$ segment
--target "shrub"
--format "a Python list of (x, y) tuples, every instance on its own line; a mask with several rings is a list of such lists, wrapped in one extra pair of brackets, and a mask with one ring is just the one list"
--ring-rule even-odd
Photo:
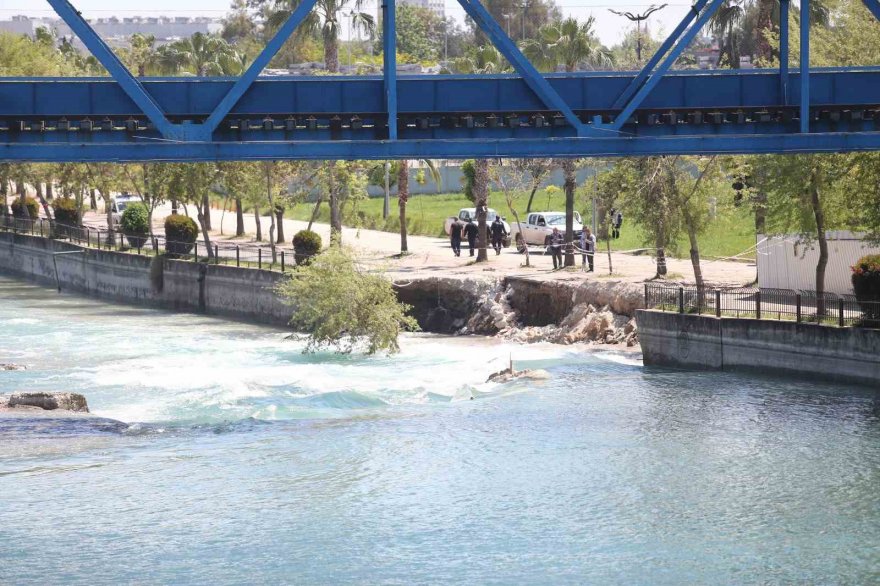
[(301, 230), (294, 235), (293, 240), (294, 255), (297, 265), (305, 265), (309, 263), (314, 256), (321, 252), (322, 246), (322, 238), (316, 233), (309, 230)]
[(132, 247), (139, 248), (143, 246), (149, 233), (149, 215), (146, 205), (136, 202), (127, 206), (120, 219), (120, 225), (123, 233)]
[(852, 266), (852, 282), (855, 295), (863, 312), (863, 321), (872, 325), (880, 324), (880, 255), (868, 255), (859, 259), (856, 264)]
[[(32, 197), (26, 197), (25, 204), (29, 218), (33, 220), (37, 219), (39, 215), (39, 205), (36, 199)], [(20, 197), (16, 197), (11, 204), (12, 215), (17, 218), (25, 218), (24, 207), (23, 209)]]
[(53, 209), (55, 222), (61, 227), (76, 227), (80, 225), (80, 220), (76, 200), (69, 198), (58, 198), (53, 204)]
[(313, 259), (307, 266), (297, 266), (290, 279), (279, 282), (275, 289), (284, 302), (294, 307), (291, 325), (308, 336), (307, 352), (329, 347), (345, 354), (363, 347), (369, 355), (378, 352), (395, 352), (399, 350), (398, 337), (402, 330), (418, 330), (417, 322), (406, 313), (412, 308), (399, 302), (391, 281), (383, 275), (361, 271), (350, 252), (339, 246), (334, 246)]
[(195, 221), (187, 216), (178, 214), (174, 214), (167, 217), (164, 224), (166, 243), (166, 252), (170, 255), (175, 256), (189, 254), (193, 247), (198, 235), (198, 226)]

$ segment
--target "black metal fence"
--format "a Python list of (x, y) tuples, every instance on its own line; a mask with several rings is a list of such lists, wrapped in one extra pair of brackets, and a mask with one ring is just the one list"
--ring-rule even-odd
[(272, 246), (230, 243), (222, 241), (212, 243), (210, 252), (202, 239), (192, 243), (169, 241), (163, 236), (127, 237), (118, 231), (86, 226), (70, 226), (50, 222), (43, 218), (31, 220), (7, 215), (0, 217), (0, 231), (19, 233), (65, 241), (95, 249), (123, 252), (150, 256), (164, 254), (179, 260), (287, 272), (295, 263), (292, 247), (285, 250), (281, 244), (276, 245), (273, 258)]
[(721, 289), (691, 286), (676, 286), (660, 284), (645, 284), (645, 308), (665, 311), (722, 317), (730, 317), (792, 321), (799, 323), (816, 323), (841, 326), (880, 327), (880, 301), (859, 301), (855, 296), (826, 293), (819, 295), (814, 291), (801, 291), (777, 289), (745, 288), (731, 288)]

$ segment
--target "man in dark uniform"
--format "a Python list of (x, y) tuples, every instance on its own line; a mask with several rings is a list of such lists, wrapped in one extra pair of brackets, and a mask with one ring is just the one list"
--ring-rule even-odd
[(473, 218), (469, 218), (468, 223), (463, 227), (463, 232), (468, 241), (470, 252), (470, 256), (473, 257), (475, 251), (477, 236), (479, 232), (479, 229)]
[(461, 250), (461, 244), (463, 225), (457, 217), (450, 228), (450, 236), (451, 246), (455, 256), (459, 258)]
[(497, 215), (492, 223), (490, 228), (491, 232), (491, 239), (492, 245), (496, 252), (496, 255), (500, 255), (504, 236), (506, 236), (506, 231), (501, 217)]

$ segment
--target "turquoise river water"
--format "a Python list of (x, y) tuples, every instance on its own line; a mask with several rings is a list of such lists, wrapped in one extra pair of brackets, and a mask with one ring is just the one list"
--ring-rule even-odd
[[(104, 304), (0, 278), (0, 361), (27, 364), (28, 371), (0, 372), (0, 393), (18, 390), (76, 391), (85, 394), (95, 415), (121, 421), (0, 419), (0, 584), (875, 584), (880, 582), (880, 396), (873, 390), (779, 379), (643, 368), (633, 357), (547, 345), (522, 346), (481, 339), (407, 335), (400, 355), (388, 358), (301, 354), (302, 344), (275, 330), (200, 317)], [(520, 368), (545, 368), (548, 380), (497, 385), (483, 382), (512, 355)]]

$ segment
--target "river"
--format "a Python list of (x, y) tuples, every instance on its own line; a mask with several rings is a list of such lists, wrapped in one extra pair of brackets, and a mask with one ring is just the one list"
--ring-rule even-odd
[[(268, 328), (102, 303), (0, 278), (0, 361), (27, 364), (27, 371), (0, 372), (0, 393), (21, 390), (76, 391), (86, 395), (93, 413), (125, 424), (94, 420), (0, 419), (0, 584), (563, 584), (876, 583), (880, 578), (880, 400), (875, 390), (720, 373), (645, 369), (635, 357), (552, 345), (521, 346), (484, 339), (410, 335), (402, 340), (403, 353), (392, 357), (303, 355), (301, 342)], [(484, 381), (512, 355), (518, 368), (545, 368), (548, 380), (494, 385)]]

